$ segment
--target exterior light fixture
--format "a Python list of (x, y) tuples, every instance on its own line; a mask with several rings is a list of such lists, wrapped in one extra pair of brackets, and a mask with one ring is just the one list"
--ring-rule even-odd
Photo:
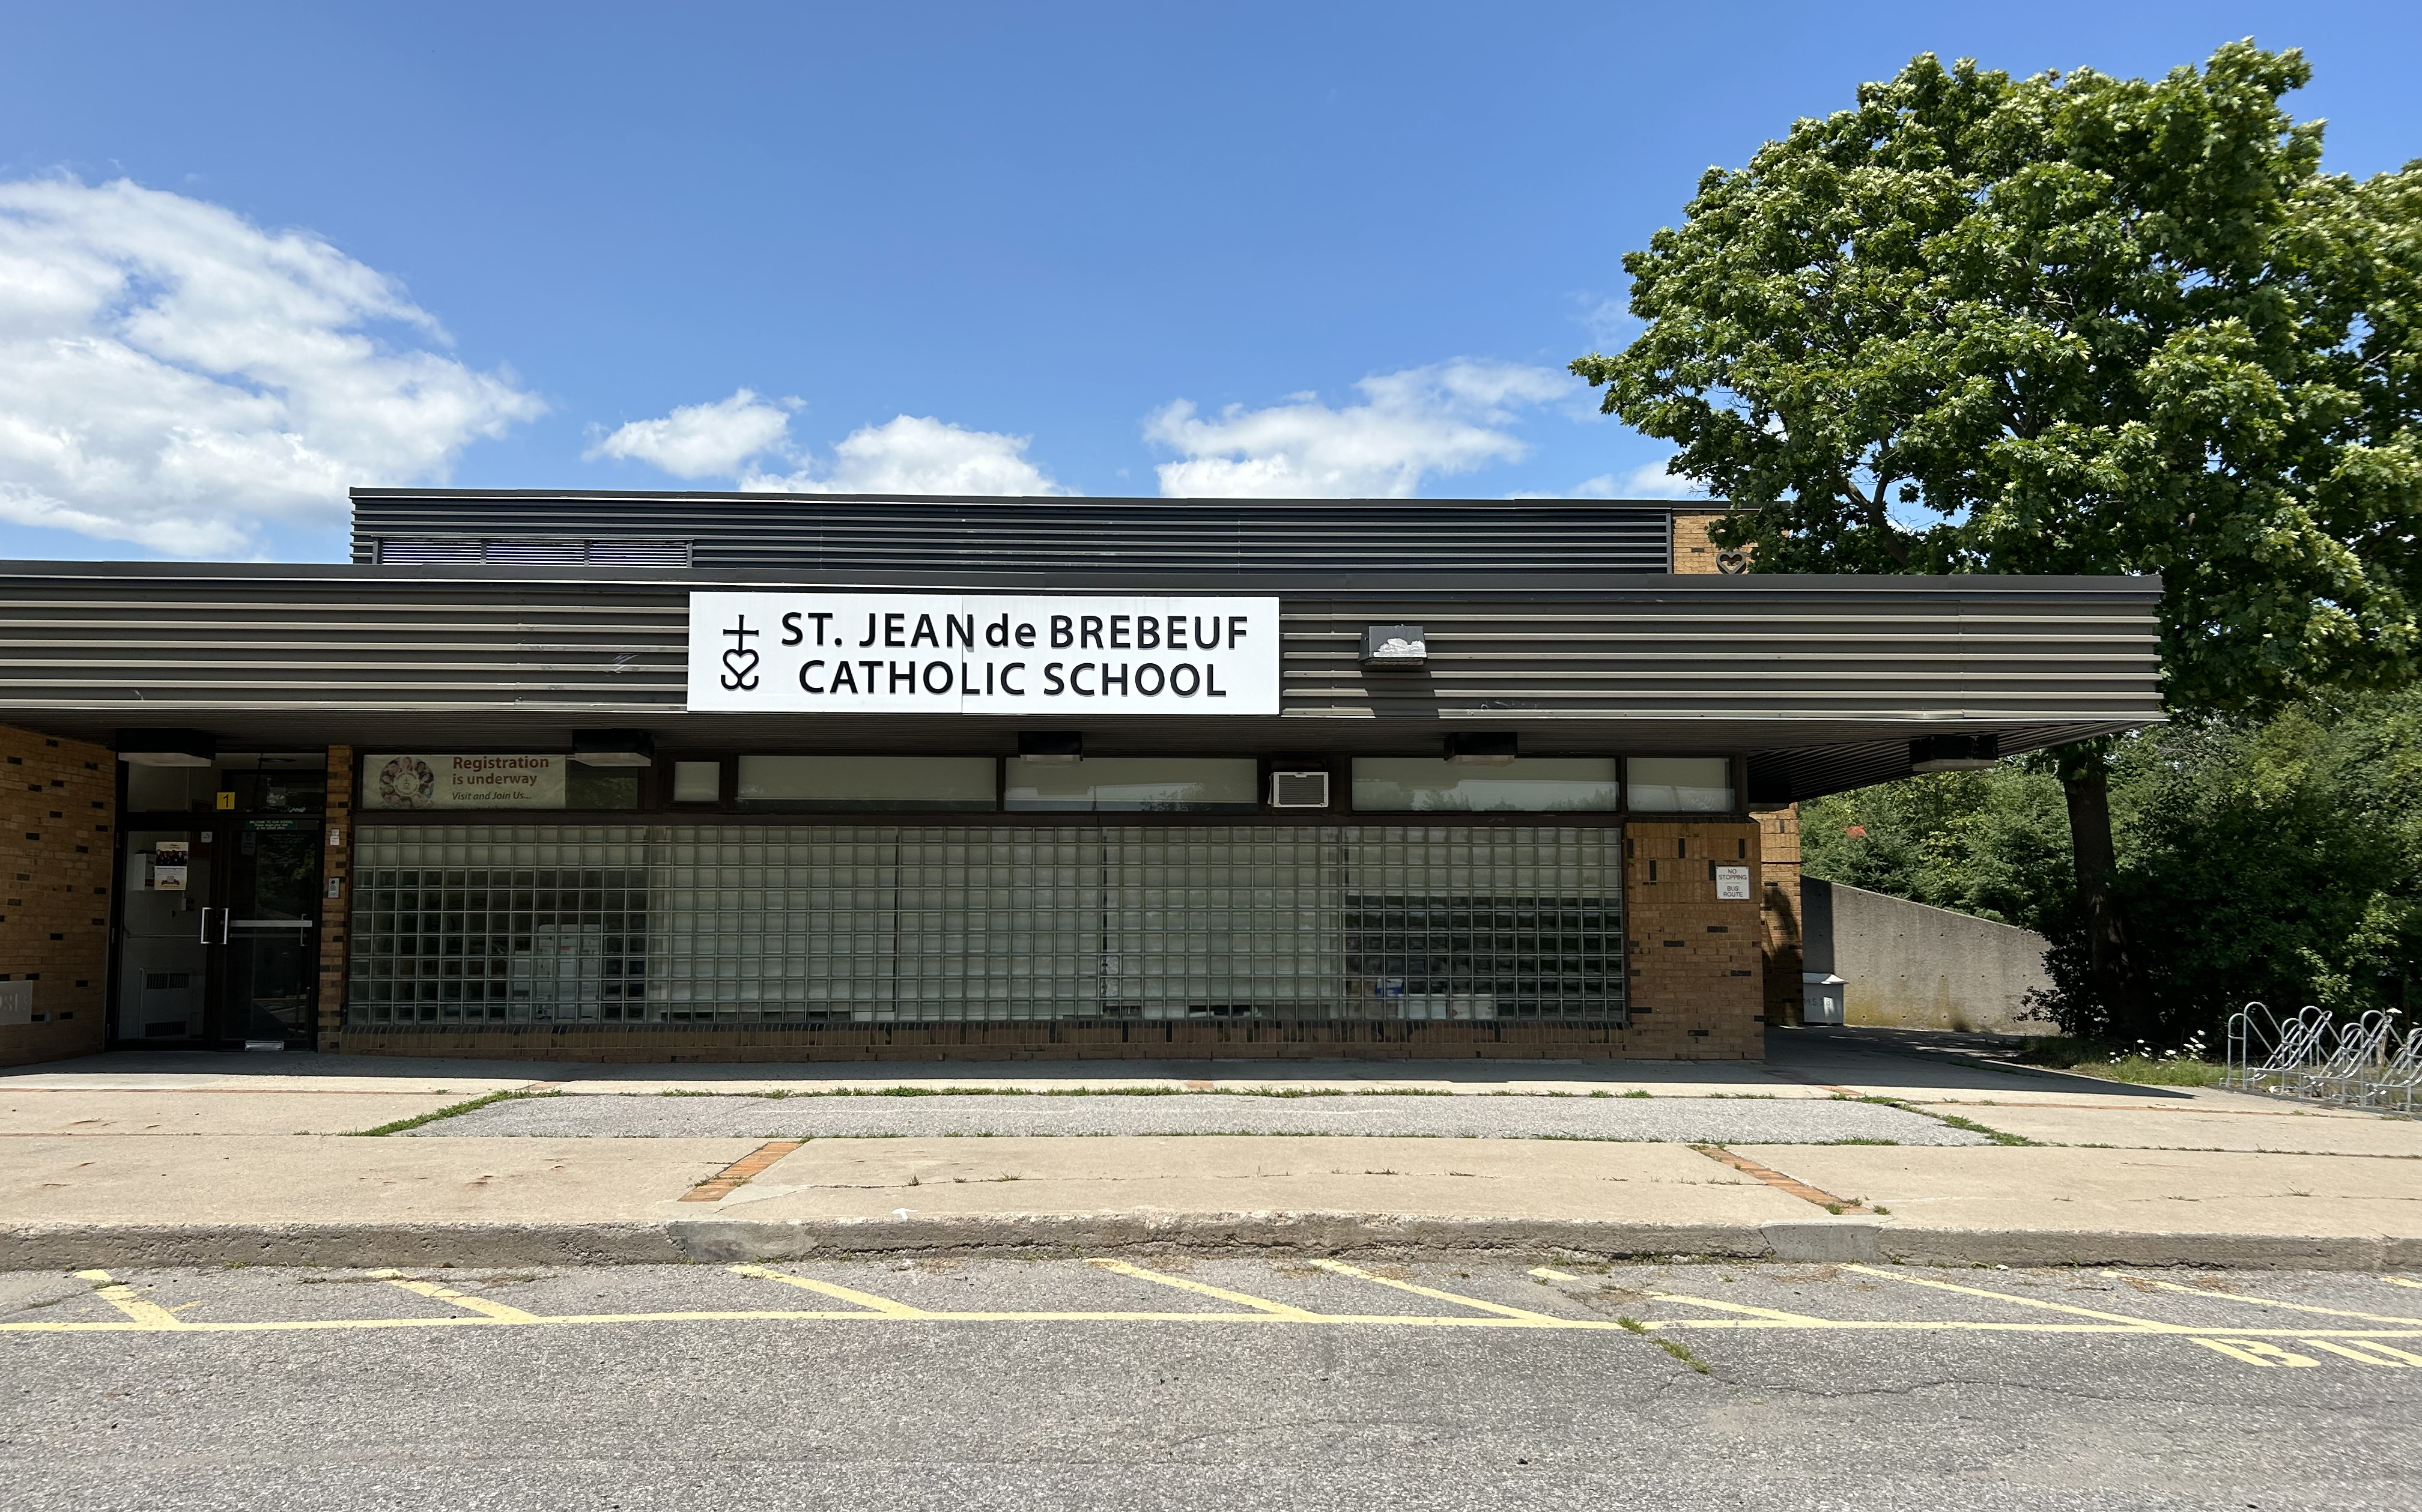
[(1360, 654), (1360, 665), (1366, 670), (1419, 670), (1426, 666), (1425, 639), (1423, 626), (1416, 624), (1376, 624), (1367, 626), (1363, 634)]
[(1511, 732), (1474, 732), (1451, 733), (1447, 737), (1447, 759), (1450, 764), (1471, 765), (1500, 765), (1511, 764), (1518, 756), (1518, 735)]
[(129, 729), (118, 731), (115, 744), (120, 761), (134, 765), (162, 767), (209, 767), (216, 760), (216, 736), (207, 732), (181, 729)]
[(1976, 735), (1937, 735), (1923, 737), (1910, 743), (1911, 773), (1925, 773), (1986, 769), (1996, 765), (1999, 759), (1999, 734)]
[(632, 730), (576, 731), (574, 735), (571, 760), (581, 764), (599, 767), (646, 767), (653, 765), (653, 740), (646, 732)]
[(1083, 755), (1082, 733), (1077, 732), (1020, 732), (1018, 735), (1018, 756), (1025, 763), (1040, 764), (1074, 764), (1081, 762)]

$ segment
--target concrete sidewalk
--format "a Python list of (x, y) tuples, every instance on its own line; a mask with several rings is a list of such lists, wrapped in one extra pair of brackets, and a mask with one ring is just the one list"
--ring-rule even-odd
[[(2162, 1264), (2374, 1269), (2422, 1267), (2422, 1124), (2197, 1089), (2146, 1088), (1994, 1067), (1912, 1046), (1779, 1032), (1765, 1064), (1212, 1063), (1164, 1065), (574, 1067), (304, 1057), (112, 1056), (0, 1077), (0, 1268), (219, 1264), (478, 1265), (791, 1258), (810, 1254), (1190, 1252), (1350, 1255), (1436, 1252), (1908, 1260), (1920, 1263)], [(556, 1095), (453, 1115), (401, 1138), (346, 1138), (499, 1093)], [(865, 1097), (830, 1094), (976, 1087), (1028, 1095)], [(1048, 1098), (1077, 1088), (1196, 1095)], [(1638, 1125), (1649, 1138), (1569, 1130)], [(1474, 1135), (1509, 1129), (1563, 1130), (1533, 1139)]]

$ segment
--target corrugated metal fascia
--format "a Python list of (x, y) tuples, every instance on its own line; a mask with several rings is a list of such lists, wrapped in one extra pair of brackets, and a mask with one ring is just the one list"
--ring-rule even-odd
[[(1949, 598), (1905, 580), (1876, 580), (1859, 596), (1778, 592), (1790, 585), (1773, 580), (1686, 594), (1577, 595), (1553, 604), (1541, 595), (1505, 595), (1492, 614), (1467, 598), (1391, 605), (1431, 617), (1435, 667), (1416, 684), (1347, 671), (1335, 649), (1344, 631), (1334, 600), (1287, 607), (1282, 649), (1288, 718), (1321, 720), (1452, 720), (1797, 724), (2089, 723), (2121, 729), (2160, 717), (2150, 617), (2097, 615), (2102, 592), (2047, 594), (2042, 580), (2021, 581), (2038, 614), (1961, 615), (2002, 583), (1964, 578)], [(551, 582), (537, 595), (521, 576), (424, 582), (413, 575), (252, 568), (236, 575), (93, 575), (84, 569), (38, 590), (21, 576), (0, 602), (0, 638), (21, 649), (0, 656), (0, 704), (14, 709), (330, 709), (519, 710), (552, 718), (617, 709), (646, 718), (681, 708), (685, 603), (674, 586)], [(1861, 636), (1811, 635), (1799, 613), (1812, 604), (1872, 607)], [(1561, 656), (1537, 649), (1571, 636), (1615, 634), (1652, 652), (1649, 656)], [(1990, 655), (2004, 637), (2024, 639), (2021, 653)], [(1491, 641), (1488, 627), (1518, 622), (1518, 636)]]

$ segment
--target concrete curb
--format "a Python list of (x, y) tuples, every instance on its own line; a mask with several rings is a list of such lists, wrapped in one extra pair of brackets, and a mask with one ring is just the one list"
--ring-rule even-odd
[(563, 1265), (678, 1264), (689, 1259), (663, 1222), (504, 1224), (35, 1224), (0, 1230), (0, 1270), (56, 1270), (97, 1268), (267, 1266), (302, 1268), (493, 1267)]
[(1925, 1229), (1848, 1217), (1748, 1225), (1673, 1225), (1546, 1220), (1420, 1218), (1309, 1211), (1305, 1213), (1040, 1215), (805, 1221), (716, 1219), (555, 1224), (445, 1223), (196, 1225), (88, 1224), (29, 1225), (0, 1230), (0, 1270), (246, 1266), (462, 1268), (694, 1263), (915, 1256), (1039, 1256), (1153, 1252), (1293, 1258), (1507, 1255), (1618, 1260), (1653, 1257), (1952, 1266), (2125, 1266), (2373, 1271), (2422, 1268), (2422, 1237), (2262, 1236), (2257, 1234)]

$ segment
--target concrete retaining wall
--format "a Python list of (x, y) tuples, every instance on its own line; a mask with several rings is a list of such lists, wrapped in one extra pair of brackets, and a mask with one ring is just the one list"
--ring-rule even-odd
[(2052, 985), (2042, 961), (2048, 942), (2035, 932), (1842, 884), (1811, 879), (1801, 880), (1802, 952), (1805, 970), (1845, 978), (1845, 1015), (1848, 1024), (2020, 1033), (2052, 1032), (2047, 1020), (2028, 1017), (2024, 993)]

